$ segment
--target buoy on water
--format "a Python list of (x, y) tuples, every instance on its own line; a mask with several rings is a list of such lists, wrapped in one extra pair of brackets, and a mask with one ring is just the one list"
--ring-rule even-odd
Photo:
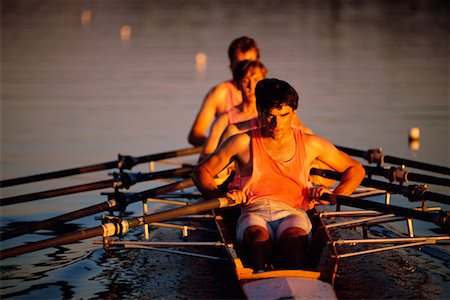
[(411, 129), (410, 127), (409, 134), (409, 141), (418, 141), (420, 138), (420, 129), (417, 127), (412, 127)]
[(204, 53), (202, 52), (198, 52), (195, 57), (196, 67), (198, 71), (202, 71), (206, 69), (207, 63), (207, 55)]
[[(409, 140), (409, 148), (414, 152), (418, 151), (420, 148), (420, 140), (419, 142), (420, 136), (420, 129), (417, 127), (411, 127), (409, 131), (408, 142)], [(413, 156), (415, 156), (414, 154)]]

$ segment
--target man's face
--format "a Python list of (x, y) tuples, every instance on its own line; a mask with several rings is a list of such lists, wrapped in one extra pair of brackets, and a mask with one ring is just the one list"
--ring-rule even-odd
[(280, 139), (285, 136), (290, 132), (292, 118), (296, 115), (296, 110), (293, 110), (289, 105), (283, 105), (280, 109), (276, 108), (272, 108), (271, 110), (264, 112), (260, 115), (261, 120), (265, 127), (267, 133), (274, 139)]
[(263, 71), (258, 67), (254, 67), (249, 70), (242, 80), (238, 83), (238, 87), (242, 92), (243, 97), (243, 101), (252, 102), (256, 103), (255, 90), (257, 83), (265, 77)]
[(256, 49), (251, 49), (245, 52), (239, 52), (235, 53), (235, 55), (232, 61), (230, 66), (232, 71), (234, 69), (239, 62), (246, 60), (248, 60), (253, 61), (258, 59), (258, 55)]

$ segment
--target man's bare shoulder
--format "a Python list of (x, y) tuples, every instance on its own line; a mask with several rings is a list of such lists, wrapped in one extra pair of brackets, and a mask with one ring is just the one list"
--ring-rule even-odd
[(230, 137), (223, 143), (224, 147), (231, 147), (237, 150), (238, 149), (248, 148), (248, 146), (251, 140), (251, 137), (249, 132), (243, 132), (234, 135)]
[(226, 131), (229, 135), (229, 136), (246, 131), (248, 131), (251, 127), (251, 120), (246, 120), (248, 121), (243, 121), (233, 124), (228, 125)]
[(222, 97), (228, 93), (229, 93), (230, 83), (230, 81), (225, 81), (221, 82), (212, 87), (208, 93), (207, 97), (209, 98), (214, 97), (218, 97), (222, 96)]
[(319, 148), (327, 147), (332, 146), (331, 142), (320, 136), (313, 134), (308, 133), (304, 133), (303, 138), (304, 138), (304, 142), (306, 147)]

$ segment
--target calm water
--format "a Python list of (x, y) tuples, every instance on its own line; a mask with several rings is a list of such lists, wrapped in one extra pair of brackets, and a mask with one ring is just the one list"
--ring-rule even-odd
[[(269, 76), (289, 81), (301, 95), (299, 116), (313, 130), (336, 144), (364, 150), (381, 146), (387, 154), (446, 166), (450, 165), (448, 14), (448, 1), (131, 1), (60, 1), (2, 0), (1, 5), (1, 81), (1, 175), (3, 179), (115, 160), (118, 154), (142, 155), (188, 147), (186, 136), (206, 92), (215, 83), (230, 78), (226, 50), (231, 40), (244, 34), (255, 38), (261, 49), (261, 58), (269, 70)], [(113, 278), (114, 260), (107, 260), (91, 240), (55, 249), (46, 250), (2, 261), (1, 294), (32, 298), (81, 298), (104, 297)], [(98, 191), (37, 201), (33, 203), (1, 207), (1, 226), (11, 222), (39, 220), (105, 201)], [(0, 191), (3, 197), (106, 179), (106, 172), (91, 174), (4, 189)], [(413, 151), (408, 147), (407, 136), (410, 127), (419, 127), (421, 131), (420, 149)], [(43, 235), (28, 235), (1, 243), (3, 248), (42, 239)], [(196, 68), (195, 57), (200, 52), (207, 55), (206, 69)], [(80, 227), (98, 226), (92, 215), (77, 222)], [(152, 184), (142, 184), (131, 191), (147, 190)], [(449, 189), (433, 187), (433, 191), (449, 194)], [(141, 166), (136, 170), (146, 170), (149, 166)], [(131, 211), (139, 211), (139, 207), (130, 207)], [(164, 296), (151, 294), (156, 299)]]

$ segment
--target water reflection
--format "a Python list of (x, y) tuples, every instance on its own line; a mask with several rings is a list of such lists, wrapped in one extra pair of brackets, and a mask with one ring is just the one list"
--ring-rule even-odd
[(73, 291), (75, 287), (71, 285), (65, 281), (58, 281), (56, 282), (43, 284), (33, 285), (29, 288), (22, 291), (6, 294), (2, 294), (2, 299), (14, 298), (15, 299), (30, 299), (30, 296), (37, 292), (45, 294), (47, 299), (51, 299), (51, 298), (55, 299), (59, 298), (64, 299), (72, 299), (75, 293)]

